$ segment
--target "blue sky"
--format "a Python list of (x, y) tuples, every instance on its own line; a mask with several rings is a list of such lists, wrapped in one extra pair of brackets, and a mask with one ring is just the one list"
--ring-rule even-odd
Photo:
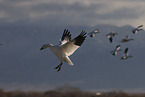
[(43, 0), (0, 0), (0, 20), (1, 22), (10, 23), (8, 22), (14, 23), (20, 21), (27, 21), (31, 22), (38, 21), (43, 21), (48, 20), (51, 24), (56, 25), (56, 24), (60, 25), (64, 24), (65, 25), (81, 25), (94, 26), (100, 24), (111, 24), (120, 26), (123, 25), (129, 24), (136, 27), (138, 25), (143, 24), (144, 26), (145, 14), (145, 1), (143, 0), (93, 0)]

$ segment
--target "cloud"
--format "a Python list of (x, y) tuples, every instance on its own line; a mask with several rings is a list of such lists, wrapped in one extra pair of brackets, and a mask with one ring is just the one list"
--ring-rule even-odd
[(128, 0), (124, 1), (120, 0), (116, 1), (114, 0), (110, 0), (110, 3), (105, 0), (84, 0), (84, 3), (80, 0), (76, 0), (70, 1), (64, 0), (58, 1), (60, 0), (20, 0), (22, 1), (16, 0), (12, 0), (14, 1), (8, 0), (1, 0), (0, 6), (0, 10), (1, 14), (0, 17), (0, 21), (5, 22), (14, 22), (22, 20), (31, 21), (43, 21), (48, 20), (47, 22), (52, 20), (53, 21), (57, 20), (54, 23), (55, 26), (55, 23), (62, 25), (64, 22), (64, 26), (65, 24), (74, 25), (87, 25), (94, 26), (98, 24), (108, 24), (121, 25), (132, 24), (133, 26), (141, 24), (145, 23), (142, 21), (145, 19), (144, 14), (145, 16), (144, 8), (145, 10), (145, 1), (141, 0), (140, 1), (136, 0)]

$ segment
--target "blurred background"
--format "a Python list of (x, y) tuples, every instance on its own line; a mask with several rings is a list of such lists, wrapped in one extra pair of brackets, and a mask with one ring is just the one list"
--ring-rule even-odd
[[(6, 91), (13, 91), (17, 90), (26, 91), (45, 91), (53, 89), (60, 86), (68, 85), (72, 86), (77, 87), (86, 91), (109, 91), (116, 90), (128, 92), (145, 92), (145, 78), (144, 74), (145, 62), (144, 57), (145, 59), (145, 44), (144, 46), (145, 38), (145, 31), (141, 31), (136, 34), (131, 33), (133, 29), (140, 25), (145, 25), (145, 0), (108, 0), (86, 0), (19, 0), (0, 0), (0, 45), (0, 67), (0, 88)], [(83, 44), (70, 58), (74, 64), (74, 66), (70, 66), (66, 63), (64, 63), (60, 72), (57, 72), (54, 68), (60, 63), (56, 56), (48, 49), (41, 51), (39, 50), (43, 44), (50, 43), (55, 45), (59, 44), (59, 40), (63, 33), (64, 29), (68, 29), (72, 35), (72, 39), (76, 37), (83, 30), (89, 33), (95, 29), (99, 29), (101, 33), (97, 34), (94, 38), (87, 37)], [(119, 52), (118, 56), (112, 56), (111, 52), (119, 43), (123, 51), (127, 46), (131, 52), (129, 54), (134, 56), (132, 58), (125, 60), (120, 60), (121, 55), (122, 57), (123, 52)], [(105, 35), (112, 31), (119, 34), (113, 38), (113, 43), (110, 43), (108, 39)], [(128, 35), (135, 40), (126, 43), (121, 43), (121, 40), (127, 35)]]

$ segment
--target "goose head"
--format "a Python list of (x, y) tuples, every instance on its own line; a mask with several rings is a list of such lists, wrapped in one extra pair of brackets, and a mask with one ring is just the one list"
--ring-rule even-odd
[(45, 49), (54, 45), (50, 44), (45, 44), (39, 49), (41, 50)]

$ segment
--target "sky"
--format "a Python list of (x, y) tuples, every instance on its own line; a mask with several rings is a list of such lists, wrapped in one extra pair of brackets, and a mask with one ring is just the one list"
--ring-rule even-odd
[(70, 0), (0, 0), (0, 22), (5, 23), (12, 23), (26, 21), (30, 23), (33, 22), (39, 21), (48, 22), (52, 25), (80, 25), (95, 26), (99, 24), (109, 24), (116, 25), (120, 26), (129, 24), (136, 27), (138, 25), (143, 24), (144, 26), (145, 14), (145, 1), (143, 0), (109, 0), (109, 3), (108, 0)]
[[(130, 32), (132, 28), (142, 24), (145, 25), (145, 0), (82, 0), (60, 0), (0, 0), (0, 45), (1, 50), (0, 55), (0, 77), (4, 78), (0, 80), (0, 88), (3, 88), (5, 90), (36, 90), (41, 91), (49, 89), (65, 84), (69, 84), (80, 87), (84, 89), (90, 89), (92, 90), (97, 88), (100, 89), (127, 89), (136, 91), (145, 91), (144, 65), (145, 61), (143, 59), (145, 56), (142, 52), (145, 48), (144, 44), (143, 46), (145, 34), (141, 32), (140, 34), (135, 35)], [(53, 69), (59, 62), (57, 59), (49, 49), (40, 52), (40, 48), (43, 44), (48, 43), (56, 44), (58, 43), (64, 29), (67, 28), (71, 31), (73, 37), (74, 37), (83, 30), (88, 32), (92, 30), (97, 27), (98, 27), (102, 33), (97, 36), (93, 39), (87, 38), (85, 42), (71, 58), (76, 66), (72, 67), (65, 64), (63, 66), (63, 70), (58, 73)], [(116, 47), (118, 43), (127, 33), (136, 40), (135, 41), (122, 45), (123, 49), (128, 45), (132, 55), (136, 55), (132, 59), (125, 61), (120, 61), (121, 54), (114, 58), (109, 52)], [(114, 38), (115, 42), (116, 43), (110, 44), (108, 40), (105, 36), (108, 32), (113, 30), (119, 33), (118, 38)], [(88, 69), (88, 63), (90, 67)]]

